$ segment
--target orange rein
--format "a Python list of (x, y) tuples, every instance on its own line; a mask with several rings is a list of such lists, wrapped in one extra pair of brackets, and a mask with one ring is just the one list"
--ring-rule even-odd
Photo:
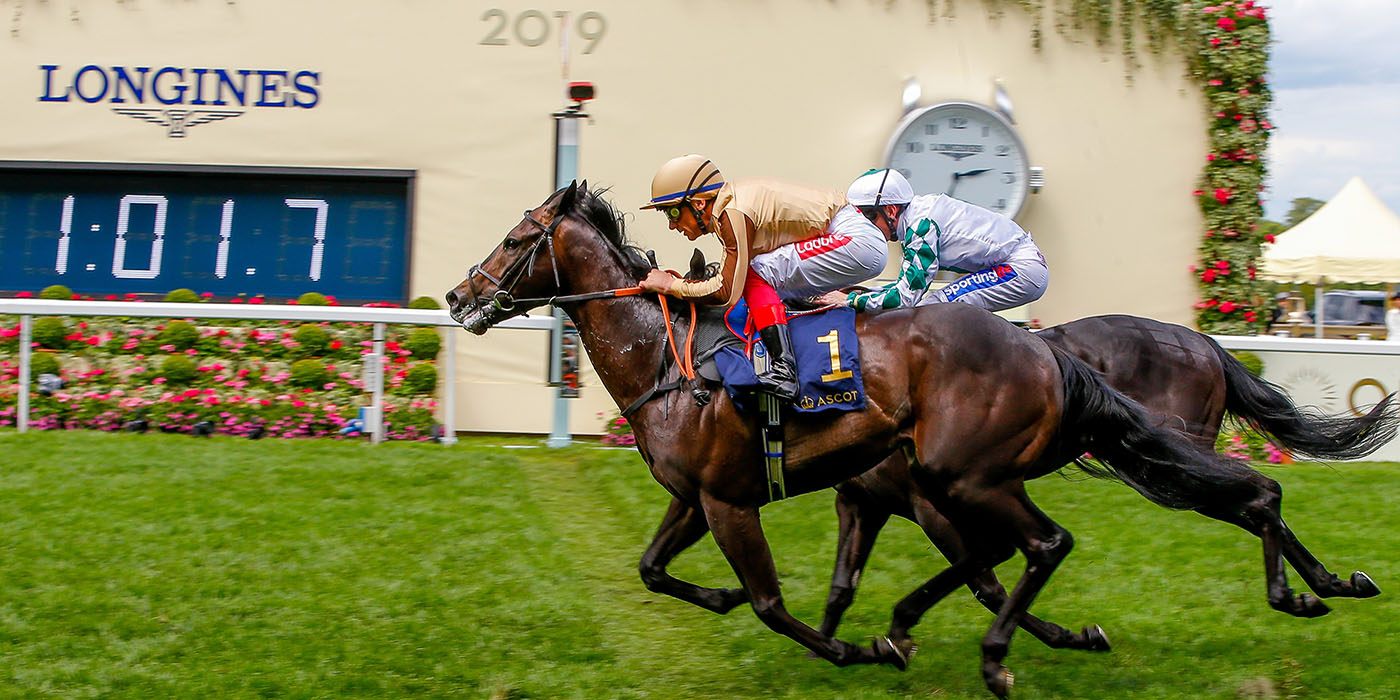
[[(690, 324), (686, 339), (683, 359), (675, 340), (669, 313), (667, 294), (657, 294), (663, 313), (669, 346), (683, 376), (688, 380), (694, 380), (695, 374), (693, 367), (693, 338), (695, 330), (697, 313), (694, 301), (689, 302), (690, 308)], [(666, 270), (675, 276), (680, 277), (675, 271)]]

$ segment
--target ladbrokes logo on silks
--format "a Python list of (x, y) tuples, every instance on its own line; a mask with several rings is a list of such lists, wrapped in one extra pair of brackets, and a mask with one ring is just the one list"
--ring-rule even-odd
[(952, 301), (969, 292), (980, 289), (984, 289), (1005, 282), (1018, 276), (1015, 270), (1010, 265), (997, 265), (991, 268), (967, 275), (944, 288), (943, 295), (948, 301)]
[(112, 112), (165, 127), (170, 138), (185, 138), (188, 127), (242, 116), (248, 108), (314, 108), (320, 103), (321, 75), (319, 71), (301, 70), (202, 68), (85, 65), (73, 71), (57, 64), (39, 65), (43, 85), (37, 101), (67, 103), (110, 104)]
[(795, 242), (793, 246), (801, 259), (806, 259), (839, 248), (850, 242), (850, 238), (842, 235), (826, 234)]

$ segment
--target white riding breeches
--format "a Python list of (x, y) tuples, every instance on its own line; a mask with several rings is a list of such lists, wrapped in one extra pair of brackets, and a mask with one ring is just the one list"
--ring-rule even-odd
[(848, 205), (838, 210), (823, 234), (781, 246), (771, 251), (753, 256), (750, 267), (785, 299), (806, 297), (861, 283), (879, 275), (885, 267), (888, 249), (883, 233), (852, 206)]
[(1032, 255), (1014, 256), (1005, 262), (986, 269), (966, 274), (935, 292), (924, 295), (919, 304), (954, 302), (966, 303), (992, 311), (998, 311), (1023, 305), (1039, 299), (1047, 288), (1049, 276), (1048, 267), (1043, 255), (1037, 251)]

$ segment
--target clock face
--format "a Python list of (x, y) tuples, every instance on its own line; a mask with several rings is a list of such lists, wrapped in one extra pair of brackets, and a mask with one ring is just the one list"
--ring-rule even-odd
[(1014, 218), (1024, 203), (1028, 189), (1028, 161), (1023, 144), (1012, 126), (997, 113), (973, 103), (949, 102), (910, 112), (896, 128), (886, 152), (886, 165), (904, 174), (917, 194), (943, 193)]

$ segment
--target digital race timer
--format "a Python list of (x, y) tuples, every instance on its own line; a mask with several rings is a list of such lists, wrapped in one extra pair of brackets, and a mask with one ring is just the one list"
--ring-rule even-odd
[(55, 283), (94, 297), (132, 293), (162, 294), (181, 287), (226, 298), (241, 294), (293, 299), (306, 292), (317, 292), (349, 301), (407, 301), (413, 171), (382, 170), (78, 163), (0, 162), (0, 291), (37, 291)]

